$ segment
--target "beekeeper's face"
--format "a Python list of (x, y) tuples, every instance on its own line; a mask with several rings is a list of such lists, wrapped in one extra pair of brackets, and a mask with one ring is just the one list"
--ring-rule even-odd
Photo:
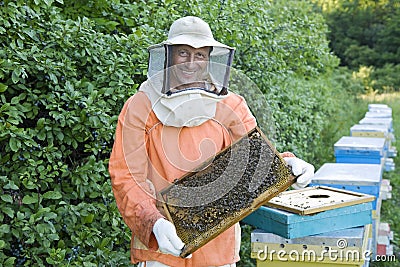
[(188, 45), (175, 45), (172, 47), (171, 62), (172, 64), (170, 82), (171, 88), (178, 89), (182, 89), (192, 87), (201, 87), (201, 83), (206, 75), (209, 58), (210, 51), (210, 47), (194, 48)]

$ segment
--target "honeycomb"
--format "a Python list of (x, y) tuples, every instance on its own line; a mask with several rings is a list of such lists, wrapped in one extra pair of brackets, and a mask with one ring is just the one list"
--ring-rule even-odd
[(290, 169), (258, 127), (256, 127), (245, 136), (220, 152), (216, 156), (174, 182), (173, 184), (160, 192), (165, 211), (170, 221), (174, 223), (178, 235), (185, 244), (180, 256), (184, 258), (248, 215), (270, 199), (288, 188), (295, 181)]

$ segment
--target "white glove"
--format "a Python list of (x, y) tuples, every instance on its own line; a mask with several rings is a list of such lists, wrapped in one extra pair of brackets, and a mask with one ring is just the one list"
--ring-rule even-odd
[(161, 252), (171, 254), (175, 256), (179, 256), (184, 245), (182, 241), (177, 235), (175, 226), (169, 221), (163, 218), (159, 218), (156, 222), (153, 227), (153, 232), (156, 238)]
[(296, 157), (284, 157), (285, 162), (292, 168), (292, 172), (297, 178), (296, 182), (291, 186), (295, 189), (298, 189), (306, 187), (314, 176), (314, 172), (315, 170), (314, 166), (308, 163), (303, 160)]

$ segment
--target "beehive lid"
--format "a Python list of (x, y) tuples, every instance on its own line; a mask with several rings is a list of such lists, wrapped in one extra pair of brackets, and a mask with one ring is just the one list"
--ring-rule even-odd
[(374, 196), (355, 192), (347, 190), (338, 189), (325, 186), (316, 186), (314, 187), (309, 187), (297, 190), (286, 191), (271, 199), (266, 205), (272, 207), (302, 215), (308, 215), (337, 208), (373, 201), (375, 198)]
[(370, 112), (388, 113), (392, 114), (392, 110), (391, 108), (387, 106), (388, 107), (380, 106), (370, 106), (368, 110)]
[(386, 109), (390, 107), (386, 104), (370, 103), (372, 104), (368, 104), (368, 108), (369, 110), (378, 109)]
[(379, 164), (361, 164), (353, 163), (355, 164), (341, 163), (325, 163), (317, 170), (312, 180), (312, 183), (323, 184), (344, 184), (344, 181), (346, 184), (361, 185), (372, 186), (379, 185), (382, 177), (382, 166)]
[(380, 125), (384, 125), (389, 128), (392, 126), (392, 118), (371, 118), (365, 117), (359, 121), (359, 124), (371, 124), (376, 125), (374, 124)]
[(390, 112), (375, 112), (369, 111), (365, 113), (365, 117), (370, 118), (392, 118), (392, 113)]
[(220, 152), (214, 157), (176, 181), (170, 186), (160, 192), (160, 199), (164, 205), (164, 209), (170, 221), (175, 225), (178, 235), (185, 244), (180, 256), (184, 258), (238, 222), (272, 198), (289, 187), (294, 181), (291, 171), (279, 154), (258, 127), (250, 131), (247, 135)]
[(376, 124), (354, 124), (350, 129), (351, 132), (356, 131), (375, 132), (381, 132), (385, 134), (387, 134), (389, 129), (386, 125)]
[(342, 136), (334, 145), (335, 150), (336, 149), (349, 150), (361, 150), (378, 151), (382, 151), (384, 147), (385, 143), (385, 138), (369, 137)]

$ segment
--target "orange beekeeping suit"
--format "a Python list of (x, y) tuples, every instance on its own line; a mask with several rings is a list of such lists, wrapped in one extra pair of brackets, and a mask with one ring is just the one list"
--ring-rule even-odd
[(218, 103), (215, 118), (209, 120), (198, 126), (181, 128), (164, 126), (158, 119), (152, 110), (150, 101), (144, 92), (139, 91), (126, 102), (119, 116), (115, 137), (115, 141), (109, 163), (109, 169), (113, 190), (118, 207), (125, 222), (132, 231), (131, 254), (131, 261), (135, 263), (145, 261), (157, 261), (172, 266), (216, 266), (233, 263), (239, 261), (240, 231), (238, 223), (193, 253), (192, 258), (184, 259), (159, 252), (157, 242), (152, 231), (154, 223), (160, 218), (165, 218), (162, 206), (155, 198), (157, 192), (200, 164), (245, 134), (256, 126), (256, 121), (242, 97), (232, 93)]

